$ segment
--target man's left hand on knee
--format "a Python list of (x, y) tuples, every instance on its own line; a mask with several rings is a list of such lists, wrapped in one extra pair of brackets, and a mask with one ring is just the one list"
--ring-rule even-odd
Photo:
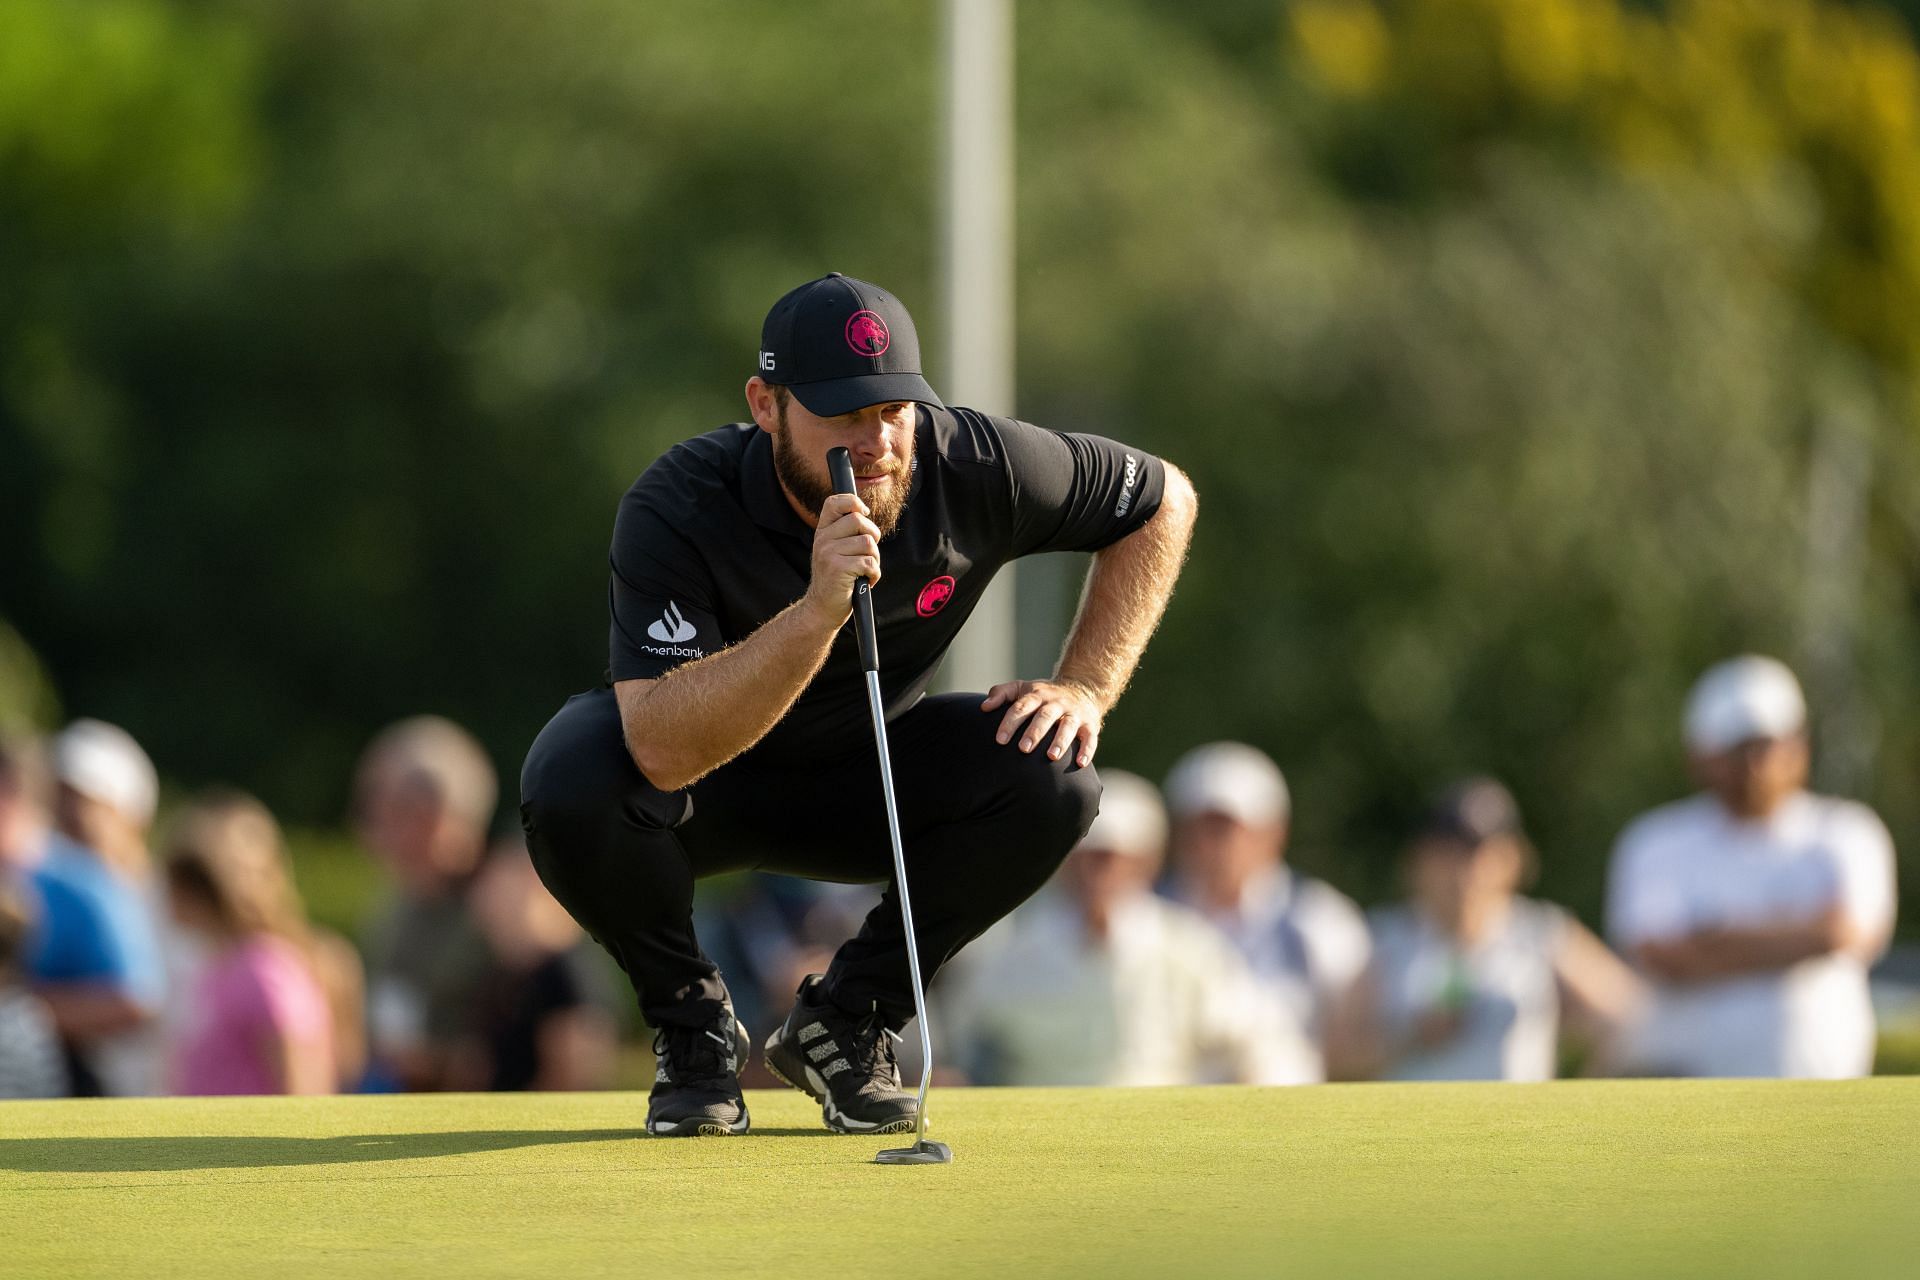
[(1030, 753), (1052, 736), (1046, 754), (1052, 759), (1062, 759), (1070, 749), (1076, 751), (1075, 763), (1083, 768), (1093, 762), (1105, 709), (1092, 692), (1076, 682), (1055, 680), (1023, 680), (1000, 683), (989, 691), (981, 707), (983, 713), (1007, 707), (995, 736), (1003, 745), (1017, 740), (1019, 751)]

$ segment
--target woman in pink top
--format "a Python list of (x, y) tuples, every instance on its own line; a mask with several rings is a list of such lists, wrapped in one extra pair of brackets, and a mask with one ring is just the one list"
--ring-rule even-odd
[(333, 1092), (336, 1078), (333, 1028), (327, 995), (316, 977), (304, 910), (294, 886), (278, 825), (260, 802), (237, 793), (196, 802), (175, 823), (166, 852), (167, 885), (174, 921), (203, 944), (205, 958), (192, 984), (171, 1051), (170, 1088), (180, 1094), (312, 1094)]

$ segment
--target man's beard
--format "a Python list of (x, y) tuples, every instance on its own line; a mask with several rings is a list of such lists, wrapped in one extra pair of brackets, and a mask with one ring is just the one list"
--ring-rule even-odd
[[(774, 436), (773, 451), (776, 472), (782, 484), (804, 509), (817, 516), (832, 491), (829, 483), (815, 477), (806, 469), (786, 422), (786, 410), (783, 404), (779, 410), (780, 431)], [(879, 493), (864, 492), (860, 495), (870, 508), (870, 518), (878, 528), (883, 539), (893, 532), (906, 505), (912, 477), (913, 437), (909, 434), (905, 456), (888, 460), (883, 469), (889, 481)]]

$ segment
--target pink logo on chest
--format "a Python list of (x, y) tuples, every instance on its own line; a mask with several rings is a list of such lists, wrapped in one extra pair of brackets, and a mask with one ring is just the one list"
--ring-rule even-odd
[(952, 597), (956, 586), (955, 578), (947, 575), (941, 575), (928, 583), (921, 591), (916, 603), (917, 614), (922, 617), (930, 617), (941, 611)]

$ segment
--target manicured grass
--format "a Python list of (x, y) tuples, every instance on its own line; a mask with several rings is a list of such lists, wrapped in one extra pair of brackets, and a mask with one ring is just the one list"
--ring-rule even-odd
[(1831, 1083), (1572, 1081), (1545, 1085), (1336, 1086), (1293, 1090), (951, 1090), (935, 1094), (936, 1134), (955, 1147), (953, 1166), (885, 1168), (866, 1162), (887, 1140), (825, 1135), (809, 1102), (793, 1092), (751, 1094), (756, 1134), (742, 1139), (648, 1140), (634, 1135), (645, 1102), (633, 1094), (0, 1103), (0, 1230), (7, 1276), (806, 1276), (1039, 1275), (1136, 1276), (1912, 1276), (1920, 1245), (1920, 1079)]

